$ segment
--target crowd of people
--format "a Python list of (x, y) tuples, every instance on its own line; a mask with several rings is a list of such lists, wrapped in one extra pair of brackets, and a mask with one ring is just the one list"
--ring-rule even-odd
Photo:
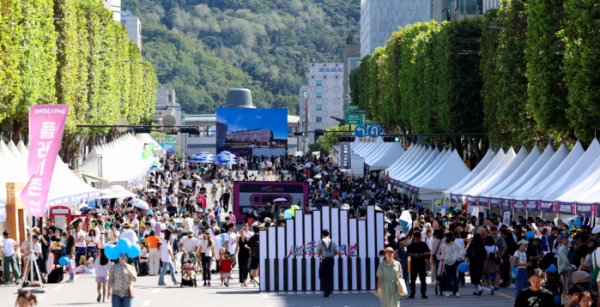
[[(94, 273), (96, 277), (97, 301), (119, 301), (118, 306), (131, 306), (133, 299), (131, 284), (140, 276), (158, 276), (157, 285), (166, 285), (164, 276), (169, 273), (173, 284), (196, 285), (196, 278), (202, 286), (210, 287), (213, 282), (225, 287), (230, 286), (232, 269), (238, 266), (240, 287), (259, 286), (259, 231), (268, 227), (285, 225), (284, 211), (292, 204), (273, 203), (252, 208), (245, 221), (238, 221), (230, 208), (233, 180), (309, 181), (308, 204), (297, 203), (294, 209), (309, 212), (328, 206), (347, 210), (350, 217), (365, 218), (367, 206), (375, 206), (385, 214), (385, 248), (379, 254), (382, 260), (377, 270), (377, 289), (383, 306), (398, 306), (400, 298), (396, 290), (400, 275), (407, 285), (408, 298), (415, 298), (419, 278), (421, 298), (427, 298), (428, 279), (441, 295), (460, 297), (460, 287), (464, 289), (468, 275), (474, 296), (493, 294), (507, 287), (516, 289), (515, 306), (590, 306), (598, 301), (597, 275), (600, 270), (597, 250), (600, 232), (576, 222), (556, 224), (539, 218), (518, 216), (515, 221), (503, 223), (502, 216), (480, 213), (473, 216), (467, 210), (457, 207), (442, 211), (424, 207), (422, 202), (390, 188), (388, 174), (384, 171), (371, 172), (364, 176), (352, 177), (341, 171), (325, 157), (258, 157), (238, 158), (236, 165), (221, 166), (213, 164), (198, 165), (171, 158), (162, 160), (165, 170), (154, 172), (148, 186), (138, 192), (139, 199), (148, 202), (150, 211), (129, 204), (130, 200), (107, 200), (86, 212), (89, 218), (76, 220), (64, 229), (58, 229), (51, 219), (45, 219), (45, 226), (29, 228), (26, 240), (20, 246), (6, 231), (0, 244), (3, 260), (4, 283), (20, 283), (22, 278), (29, 278), (27, 260), (32, 256), (36, 262), (34, 278), (29, 283), (47, 283), (66, 274), (67, 282), (73, 282), (75, 274)], [(331, 295), (332, 258), (337, 252), (337, 244), (330, 239), (328, 230), (324, 230), (317, 250), (323, 261), (319, 274), (325, 297)], [(109, 244), (116, 244), (123, 238), (140, 245), (141, 253), (135, 258), (122, 257), (115, 261), (108, 261), (103, 249)], [(65, 265), (59, 261), (65, 256), (70, 260)], [(258, 170), (257, 175), (250, 174), (248, 170)]]

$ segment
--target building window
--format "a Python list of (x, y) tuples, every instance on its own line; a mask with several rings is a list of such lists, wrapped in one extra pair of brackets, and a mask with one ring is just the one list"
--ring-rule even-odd
[(308, 98), (308, 92), (304, 91), (303, 94), (303, 98)]
[(322, 93), (321, 92), (317, 92), (316, 94), (316, 98), (320, 99), (321, 97), (322, 99)]
[(316, 110), (319, 111), (323, 110), (322, 109), (322, 105), (321, 104), (317, 104), (316, 106)]
[(322, 117), (316, 117), (316, 123), (322, 123)]
[(316, 86), (322, 86), (322, 80), (316, 80)]

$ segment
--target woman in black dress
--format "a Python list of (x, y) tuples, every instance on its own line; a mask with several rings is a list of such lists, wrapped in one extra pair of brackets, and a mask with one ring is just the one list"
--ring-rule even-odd
[(472, 242), (468, 245), (467, 253), (470, 257), (469, 267), (470, 271), (471, 282), (476, 288), (473, 294), (480, 297), (483, 291), (480, 286), (483, 274), (484, 261), (487, 257), (484, 244), (482, 236), (477, 232), (473, 237)]
[(51, 240), (49, 233), (49, 229), (45, 226), (42, 230), (42, 234), (40, 237), (39, 243), (41, 244), (41, 256), (42, 256), (39, 262), (40, 270), (43, 274), (44, 278), (46, 278), (48, 273), (50, 273), (50, 267), (47, 267), (47, 262), (49, 258), (49, 252), (50, 248)]
[(250, 258), (249, 249), (247, 248), (248, 244), (248, 239), (244, 230), (245, 229), (240, 229), (240, 233), (238, 241), (238, 252), (239, 274), (239, 281), (243, 287), (247, 287), (247, 280), (249, 272), (249, 262)]

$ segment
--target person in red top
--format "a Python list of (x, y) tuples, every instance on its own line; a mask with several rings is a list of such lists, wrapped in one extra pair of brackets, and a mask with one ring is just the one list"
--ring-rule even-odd
[(221, 260), (219, 264), (221, 267), (221, 282), (222, 286), (224, 284), (227, 288), (228, 286), (231, 274), (232, 266), (233, 262), (230, 258), (230, 254), (227, 250), (224, 255), (224, 259)]

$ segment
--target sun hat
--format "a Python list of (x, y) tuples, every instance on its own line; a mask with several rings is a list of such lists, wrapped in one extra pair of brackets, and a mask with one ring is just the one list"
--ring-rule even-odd
[(521, 239), (521, 240), (517, 242), (517, 245), (525, 244), (529, 244), (529, 242), (527, 240), (523, 239)]
[(388, 252), (392, 252), (393, 254), (394, 250), (392, 247), (386, 247), (384, 250), (384, 254)]

